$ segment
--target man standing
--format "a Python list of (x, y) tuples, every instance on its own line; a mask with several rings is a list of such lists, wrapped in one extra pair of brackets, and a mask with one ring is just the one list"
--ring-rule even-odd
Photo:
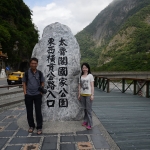
[(30, 68), (27, 72), (26, 71), (22, 80), (23, 84), (23, 88), (25, 96), (25, 102), (27, 114), (27, 118), (29, 126), (29, 128), (28, 132), (31, 133), (34, 131), (35, 126), (33, 114), (33, 103), (34, 103), (36, 118), (37, 127), (36, 125), (37, 133), (38, 134), (42, 134), (42, 127), (43, 121), (41, 109), (42, 101), (42, 95), (40, 91), (37, 89), (41, 86), (45, 87), (44, 86), (44, 80), (43, 73), (41, 71), (37, 70), (38, 60), (37, 58), (31, 58), (30, 63)]

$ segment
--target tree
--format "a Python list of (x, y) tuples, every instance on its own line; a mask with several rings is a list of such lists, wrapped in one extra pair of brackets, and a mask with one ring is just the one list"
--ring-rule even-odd
[[(33, 48), (38, 41), (39, 36), (38, 31), (35, 26), (32, 22), (32, 17), (31, 19), (32, 13), (32, 12), (29, 8), (23, 1), (24, 0), (0, 0), (0, 41), (2, 45), (3, 48), (3, 52), (8, 54), (8, 60), (11, 65), (13, 64), (16, 69), (18, 69), (18, 65), (16, 64), (20, 64), (22, 60), (27, 60), (30, 58)], [(15, 52), (17, 51), (13, 51), (13, 50), (16, 45), (17, 44), (18, 49), (18, 53)], [(18, 41), (18, 43), (15, 42)]]

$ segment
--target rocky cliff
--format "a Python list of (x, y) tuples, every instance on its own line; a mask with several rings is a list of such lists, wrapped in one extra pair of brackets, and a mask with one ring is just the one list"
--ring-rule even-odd
[(79, 43), (81, 50), (81, 58), (82, 58), (81, 62), (85, 61), (89, 62), (94, 70), (107, 70), (105, 71), (113, 70), (117, 71), (122, 70), (122, 71), (133, 70), (150, 70), (148, 66), (149, 61), (150, 39), (149, 35), (150, 35), (150, 0), (114, 0), (112, 3), (98, 14), (91, 24), (90, 24), (82, 31), (77, 34), (76, 37)]

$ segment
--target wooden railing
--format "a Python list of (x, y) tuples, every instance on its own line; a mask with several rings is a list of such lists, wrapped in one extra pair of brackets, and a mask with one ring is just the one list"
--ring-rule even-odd
[[(136, 95), (140, 93), (143, 89), (144, 87), (145, 89), (145, 97), (150, 97), (150, 90), (149, 92), (150, 88), (150, 79), (146, 79), (132, 78), (109, 78), (101, 76), (95, 76), (94, 86), (97, 87), (102, 90), (107, 92), (108, 94), (111, 90), (110, 87), (110, 83), (112, 83), (120, 92), (125, 93), (131, 86), (132, 84), (133, 86), (133, 94)], [(121, 88), (116, 84), (120, 83), (121, 84)], [(126, 86), (127, 84), (127, 88)]]

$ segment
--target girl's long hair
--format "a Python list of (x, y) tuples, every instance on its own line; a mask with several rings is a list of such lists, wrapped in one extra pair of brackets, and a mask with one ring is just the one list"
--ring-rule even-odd
[(82, 70), (83, 66), (86, 66), (88, 69), (88, 74), (91, 74), (90, 67), (88, 63), (83, 63), (81, 66), (81, 76), (84, 74)]

